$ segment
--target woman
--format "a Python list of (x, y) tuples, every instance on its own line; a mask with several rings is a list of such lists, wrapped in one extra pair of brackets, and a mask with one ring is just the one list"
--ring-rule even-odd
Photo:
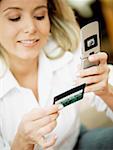
[(48, 149), (64, 150), (65, 149), (72, 150), (74, 147), (77, 148), (76, 144), (78, 140), (80, 126), (79, 117), (77, 114), (78, 109), (75, 103), (61, 110), (58, 105), (53, 105), (53, 98), (57, 95), (75, 86), (79, 83), (85, 82), (89, 85), (85, 89), (86, 92), (94, 92), (86, 95), (86, 98), (90, 98), (95, 104), (102, 105), (103, 110), (107, 111), (109, 116), (113, 119), (113, 113), (112, 115), (113, 105), (112, 98), (113, 94), (112, 90), (112, 86), (108, 84), (108, 76), (109, 70), (107, 64), (107, 55), (104, 53), (100, 53), (92, 56), (88, 59), (93, 62), (100, 61), (99, 66), (93, 67), (83, 70), (77, 70), (77, 63), (79, 63), (79, 56), (80, 48), (78, 48), (80, 42), (79, 37), (79, 28), (77, 23), (75, 20), (74, 15), (71, 9), (68, 5), (65, 0), (32, 0), (32, 4), (30, 0), (0, 0), (0, 43), (1, 47), (0, 52), (0, 106), (0, 150), (19, 150)]

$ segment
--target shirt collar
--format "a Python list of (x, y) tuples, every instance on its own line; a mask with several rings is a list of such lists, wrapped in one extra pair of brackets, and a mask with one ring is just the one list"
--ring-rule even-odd
[(52, 71), (54, 71), (61, 68), (62, 67), (70, 61), (71, 61), (73, 57), (73, 53), (69, 52), (70, 51), (65, 51), (64, 53), (64, 51), (58, 44), (55, 39), (53, 39), (50, 35), (50, 38), (49, 38), (47, 43), (44, 48), (42, 52), (46, 53), (43, 55), (47, 55), (46, 54), (50, 56), (50, 57), (53, 56), (60, 55), (58, 54), (62, 53), (64, 54), (60, 57), (55, 59), (50, 59), (46, 56), (45, 58), (47, 62), (48, 60), (50, 65), (51, 64), (49, 67), (51, 66), (52, 67)]

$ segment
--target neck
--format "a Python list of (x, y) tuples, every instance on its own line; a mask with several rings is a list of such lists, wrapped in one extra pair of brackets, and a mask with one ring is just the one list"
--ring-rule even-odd
[(38, 59), (37, 58), (30, 60), (26, 60), (14, 59), (10, 58), (10, 60), (9, 64), (10, 62), (9, 66), (10, 64), (10, 69), (14, 75), (17, 79), (18, 81), (20, 77), (20, 79), (23, 79), (27, 77), (32, 76), (34, 73), (35, 75), (38, 69)]
[(10, 62), (9, 66), (10, 64), (10, 69), (18, 82), (20, 85), (26, 88), (28, 88), (32, 90), (37, 100), (38, 100), (38, 89), (37, 85), (38, 79), (37, 75), (38, 69), (38, 58), (28, 60), (24, 60), (14, 59), (16, 58), (12, 59), (10, 57), (10, 60), (9, 64)]

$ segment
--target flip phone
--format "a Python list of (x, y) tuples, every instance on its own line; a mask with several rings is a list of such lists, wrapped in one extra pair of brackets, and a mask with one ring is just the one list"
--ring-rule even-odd
[(88, 59), (89, 55), (95, 54), (99, 52), (100, 52), (100, 43), (99, 30), (99, 26), (98, 21), (93, 21), (95, 22), (92, 22), (82, 27), (80, 33), (81, 31), (80, 35), (81, 33), (81, 42), (82, 46), (81, 55), (81, 64), (83, 69), (93, 66), (100, 64), (98, 63), (100, 62), (94, 63), (90, 62)]

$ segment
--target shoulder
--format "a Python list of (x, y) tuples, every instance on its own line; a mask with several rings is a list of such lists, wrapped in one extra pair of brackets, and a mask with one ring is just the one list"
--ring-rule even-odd
[[(79, 46), (76, 50), (72, 52), (73, 51), (66, 51), (59, 46), (57, 42), (58, 41), (56, 41), (52, 38), (50, 38), (48, 42), (44, 48), (44, 52), (45, 54), (48, 58), (51, 64), (52, 64), (52, 68), (55, 70), (56, 70), (60, 68), (67, 66), (65, 65), (70, 65), (72, 64), (76, 65), (76, 64), (80, 63), (80, 56), (81, 44), (79, 44)], [(49, 54), (50, 57), (48, 57)], [(60, 55), (61, 53), (61, 57)], [(55, 58), (56, 57), (58, 58)]]
[(79, 58), (81, 46), (81, 42), (79, 45), (74, 51), (73, 49), (73, 52), (69, 50), (69, 51), (66, 50), (62, 48), (52, 36), (50, 37), (49, 38), (47, 43), (44, 47), (43, 50), (47, 57), (54, 61), (55, 60), (59, 61), (60, 60), (66, 58), (66, 57), (68, 54), (70, 58), (71, 53), (73, 56), (77, 56), (77, 54)]

